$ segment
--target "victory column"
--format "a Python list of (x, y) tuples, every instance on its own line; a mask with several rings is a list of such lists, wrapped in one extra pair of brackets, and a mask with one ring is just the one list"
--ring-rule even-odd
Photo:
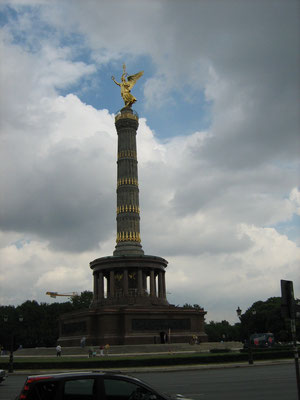
[(170, 333), (174, 342), (181, 343), (188, 342), (192, 336), (197, 336), (200, 341), (207, 341), (207, 336), (204, 332), (204, 316), (206, 312), (202, 309), (190, 309), (174, 306), (167, 302), (165, 272), (168, 262), (163, 258), (144, 254), (141, 243), (140, 232), (140, 218), (136, 138), (139, 118), (131, 106), (138, 100), (131, 94), (131, 90), (139, 78), (143, 75), (143, 71), (133, 75), (128, 75), (124, 64), (120, 84), (112, 75), (112, 79), (121, 89), (121, 95), (124, 101), (124, 107), (115, 115), (115, 124), (118, 136), (117, 179), (117, 201), (116, 214), (117, 226), (116, 245), (112, 256), (102, 257), (90, 262), (90, 267), (93, 271), (94, 284), (92, 304), (88, 310), (66, 314), (61, 317), (59, 342), (65, 346), (76, 346), (80, 337), (85, 336), (88, 344), (99, 345), (106, 343), (113, 345), (131, 344), (164, 343), (170, 340)]

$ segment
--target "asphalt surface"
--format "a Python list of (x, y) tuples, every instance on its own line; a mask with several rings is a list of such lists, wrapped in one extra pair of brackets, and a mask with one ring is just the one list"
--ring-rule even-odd
[(165, 392), (174, 393), (179, 393), (189, 398), (196, 400), (214, 400), (218, 399), (227, 400), (291, 400), (297, 400), (297, 388), (295, 376), (295, 369), (292, 363), (278, 365), (258, 365), (248, 366), (244, 368), (227, 368), (207, 369), (159, 373), (160, 372), (140, 373), (136, 373), (135, 376), (146, 381), (151, 385)]
[[(233, 400), (237, 399), (250, 400), (280, 400), (284, 399), (297, 400), (297, 392), (294, 363), (290, 360), (273, 362), (256, 362), (253, 366), (246, 363), (203, 365), (182, 367), (167, 367), (121, 369), (123, 373), (133, 375), (145, 381), (154, 387), (162, 391), (170, 393), (180, 393), (195, 400), (210, 400), (222, 398), (222, 400)], [(0, 385), (0, 400), (10, 400), (14, 399), (21, 389), (27, 375), (34, 374), (45, 373), (49, 374), (52, 371), (19, 371), (9, 375), (6, 381)]]

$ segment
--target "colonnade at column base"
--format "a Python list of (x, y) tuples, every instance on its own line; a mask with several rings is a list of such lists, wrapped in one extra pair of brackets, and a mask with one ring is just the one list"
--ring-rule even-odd
[(147, 306), (168, 305), (166, 294), (165, 269), (168, 264), (166, 260), (160, 257), (147, 255), (125, 254), (127, 255), (105, 257), (99, 258), (91, 262), (90, 266), (93, 271), (94, 285), (92, 308), (96, 308), (105, 305), (114, 305)]

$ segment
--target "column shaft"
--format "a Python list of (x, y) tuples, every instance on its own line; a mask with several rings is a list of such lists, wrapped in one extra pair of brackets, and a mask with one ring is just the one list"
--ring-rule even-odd
[(150, 296), (156, 296), (155, 279), (155, 277), (154, 270), (151, 270), (150, 273)]
[(110, 272), (110, 296), (112, 299), (115, 295), (115, 285), (114, 272), (112, 269)]
[(163, 297), (166, 298), (166, 287), (165, 276), (165, 272), (163, 272), (162, 275), (162, 287)]
[(123, 275), (123, 286), (124, 296), (127, 296), (128, 294), (128, 271), (129, 270), (125, 269)]
[(97, 273), (94, 272), (93, 275), (94, 280), (93, 282), (94, 300), (95, 301), (99, 300), (98, 299), (98, 278)]
[(98, 278), (98, 297), (99, 299), (103, 299), (104, 297), (104, 285), (103, 274), (104, 273), (100, 272)]
[(163, 293), (163, 272), (161, 271), (159, 271), (158, 278), (158, 297), (162, 298), (163, 296), (164, 298)]
[(142, 275), (142, 271), (140, 268), (138, 271), (138, 295), (142, 295), (143, 293), (143, 283), (142, 279), (143, 279)]
[(136, 137), (138, 125), (138, 115), (129, 108), (120, 110), (122, 111), (115, 117), (115, 124), (118, 136), (118, 150), (117, 175), (117, 244), (113, 255), (134, 254), (144, 254), (140, 241), (140, 226), (139, 203), (138, 172), (136, 148)]

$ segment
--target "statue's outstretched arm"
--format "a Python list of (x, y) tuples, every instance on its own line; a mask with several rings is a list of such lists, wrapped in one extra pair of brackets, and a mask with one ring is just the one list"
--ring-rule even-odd
[(115, 84), (118, 84), (116, 85), (121, 86), (121, 84), (116, 81), (114, 76), (111, 77)]

